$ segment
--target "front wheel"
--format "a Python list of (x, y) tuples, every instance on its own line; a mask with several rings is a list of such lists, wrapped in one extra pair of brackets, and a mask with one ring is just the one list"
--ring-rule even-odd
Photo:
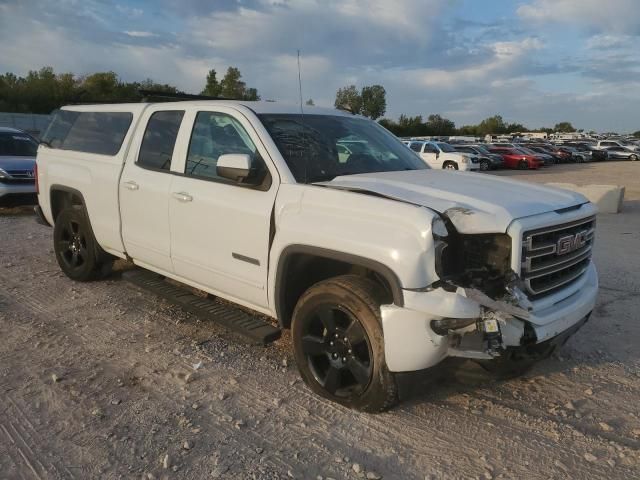
[(381, 292), (377, 284), (365, 278), (351, 275), (346, 275), (320, 282), (308, 289), (297, 303), (292, 319), (292, 336), (295, 358), (301, 375), (306, 384), (317, 394), (348, 407), (368, 412), (381, 412), (393, 406), (398, 400), (397, 389), (394, 376), (387, 368), (384, 353), (384, 339), (381, 325), (380, 306)]
[(528, 164), (525, 160), (521, 160), (518, 164), (518, 169), (522, 170), (526, 170), (529, 168)]
[(100, 248), (94, 236), (84, 207), (75, 205), (64, 209), (55, 220), (53, 235), (54, 239), (54, 251), (59, 266), (68, 277), (77, 281), (86, 281), (93, 280), (106, 275), (110, 272), (113, 261), (111, 257)]
[(482, 160), (480, 163), (480, 170), (485, 171), (491, 170), (490, 169), (490, 165), (489, 161), (485, 160)]
[(458, 165), (454, 162), (445, 162), (443, 166), (443, 169), (452, 170), (458, 170)]
[(630, 155), (629, 159), (632, 161), (637, 161), (638, 159), (638, 155), (632, 154), (634, 155)]

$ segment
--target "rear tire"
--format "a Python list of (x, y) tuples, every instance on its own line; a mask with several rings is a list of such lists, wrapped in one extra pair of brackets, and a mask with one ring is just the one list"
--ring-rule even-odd
[(485, 160), (482, 160), (480, 163), (480, 170), (483, 171), (487, 171), (491, 169), (491, 167), (489, 161)]
[(634, 155), (630, 155), (629, 159), (631, 160), (629, 161), (637, 161), (638, 159), (638, 155), (632, 154)]
[(74, 280), (83, 282), (105, 277), (110, 273), (114, 259), (99, 246), (93, 234), (86, 211), (83, 206), (75, 205), (66, 208), (59, 214), (55, 221), (53, 234), (54, 240), (54, 250), (57, 262), (65, 275)]
[(443, 164), (443, 169), (452, 170), (458, 170), (459, 168), (457, 164), (457, 163), (449, 161), (448, 161)]
[(381, 288), (374, 282), (366, 278), (353, 275), (345, 275), (320, 282), (309, 288), (299, 300), (293, 313), (292, 336), (295, 360), (303, 380), (316, 394), (351, 408), (372, 413), (384, 411), (397, 403), (398, 397), (395, 377), (387, 368), (384, 353), (384, 342), (380, 311)]

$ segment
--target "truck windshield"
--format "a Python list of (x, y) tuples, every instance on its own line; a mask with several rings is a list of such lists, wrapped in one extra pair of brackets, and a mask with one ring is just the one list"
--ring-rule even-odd
[(35, 157), (37, 152), (38, 144), (32, 137), (20, 132), (0, 132), (0, 156), (14, 156)]
[(270, 134), (297, 182), (306, 183), (329, 181), (338, 176), (365, 173), (406, 170), (419, 170), (429, 168), (418, 156), (382, 127), (371, 121), (356, 117), (324, 115), (276, 114), (262, 114), (258, 116)]

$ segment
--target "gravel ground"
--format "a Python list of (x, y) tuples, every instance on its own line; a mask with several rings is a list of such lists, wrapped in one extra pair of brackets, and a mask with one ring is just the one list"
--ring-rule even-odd
[[(51, 229), (36, 224), (27, 209), (0, 209), (0, 370), (0, 478), (108, 478), (338, 479), (511, 478), (588, 478), (621, 479), (640, 478), (640, 328), (637, 312), (640, 302), (640, 201), (628, 201), (622, 214), (599, 216), (595, 260), (601, 275), (601, 295), (592, 319), (560, 352), (517, 380), (497, 381), (470, 362), (451, 361), (422, 374), (402, 377), (403, 404), (382, 415), (359, 414), (314, 396), (299, 379), (290, 351), (288, 335), (269, 347), (254, 346), (209, 322), (203, 322), (113, 276), (110, 280), (83, 284), (70, 281), (60, 273), (51, 249)], [(573, 171), (592, 172), (601, 184), (600, 164), (556, 167), (520, 176), (529, 180), (554, 176), (553, 181), (573, 180)], [(629, 164), (620, 163), (623, 172), (614, 183), (627, 182)]]

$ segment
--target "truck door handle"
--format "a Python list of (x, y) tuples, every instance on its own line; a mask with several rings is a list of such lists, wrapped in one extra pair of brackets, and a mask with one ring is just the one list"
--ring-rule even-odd
[(173, 192), (172, 195), (174, 198), (181, 202), (191, 202), (193, 199), (193, 197), (187, 193), (183, 192)]
[(127, 182), (123, 182), (124, 187), (130, 190), (137, 190), (139, 189), (139, 185), (134, 181), (125, 181)]

